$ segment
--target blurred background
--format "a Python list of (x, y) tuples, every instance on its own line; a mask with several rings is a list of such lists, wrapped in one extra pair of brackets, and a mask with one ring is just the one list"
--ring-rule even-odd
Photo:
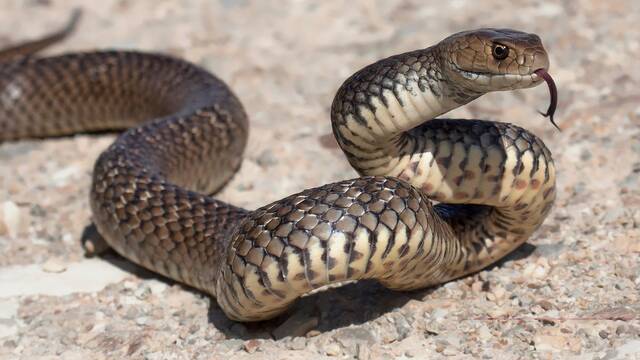
[(432, 45), (453, 32), (482, 27), (506, 27), (539, 34), (551, 58), (550, 72), (559, 87), (557, 119), (561, 133), (535, 111), (547, 109), (549, 98), (546, 86), (520, 91), (488, 94), (449, 116), (507, 121), (525, 127), (543, 139), (556, 158), (559, 192), (554, 211), (527, 246), (500, 266), (431, 291), (408, 295), (389, 292), (374, 284), (351, 286), (307, 299), (293, 309), (291, 317), (254, 327), (227, 322), (210, 299), (160, 279), (115, 258), (123, 273), (95, 273), (96, 279), (114, 276), (109, 284), (89, 289), (80, 280), (66, 293), (45, 293), (29, 278), (49, 265), (67, 275), (87, 264), (78, 241), (91, 219), (87, 200), (93, 162), (116, 135), (86, 135), (42, 141), (27, 141), (0, 145), (0, 278), (8, 284), (3, 293), (0, 281), (0, 355), (86, 355), (177, 356), (234, 354), (238, 356), (355, 356), (377, 358), (440, 356), (500, 357), (545, 356), (575, 357), (620, 356), (640, 350), (640, 85), (640, 26), (640, 2), (634, 1), (349, 1), (252, 1), (2, 0), (0, 12), (0, 46), (34, 38), (63, 27), (74, 7), (84, 9), (76, 33), (44, 54), (108, 48), (133, 49), (169, 53), (200, 64), (226, 81), (241, 99), (251, 119), (251, 133), (242, 170), (219, 196), (239, 206), (255, 208), (306, 188), (356, 176), (332, 138), (328, 111), (335, 91), (350, 74), (379, 58)]

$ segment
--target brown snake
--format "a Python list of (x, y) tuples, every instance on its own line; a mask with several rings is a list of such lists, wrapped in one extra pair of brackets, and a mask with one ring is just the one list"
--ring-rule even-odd
[(292, 302), (309, 291), (334, 282), (370, 278), (392, 289), (409, 290), (435, 285), (472, 273), (497, 261), (526, 241), (548, 215), (555, 197), (555, 171), (550, 153), (540, 139), (516, 125), (491, 121), (433, 119), (490, 91), (526, 88), (548, 81), (554, 97), (548, 115), (555, 109), (555, 89), (548, 74), (549, 59), (538, 36), (508, 29), (484, 29), (454, 34), (434, 46), (389, 57), (363, 68), (345, 81), (336, 94), (331, 110), (332, 129), (342, 150), (361, 177), (306, 190), (250, 212), (207, 196), (228, 181), (240, 166), (248, 134), (248, 119), (239, 100), (223, 82), (196, 65), (165, 55), (121, 51), (78, 53), (44, 58), (27, 56), (63, 36), (69, 30), (0, 52), (0, 142), (32, 137), (60, 136), (79, 132), (129, 128), (96, 160), (90, 197), (94, 223), (108, 244), (122, 256), (153, 271), (211, 294), (229, 318), (241, 321), (269, 319), (285, 311)]

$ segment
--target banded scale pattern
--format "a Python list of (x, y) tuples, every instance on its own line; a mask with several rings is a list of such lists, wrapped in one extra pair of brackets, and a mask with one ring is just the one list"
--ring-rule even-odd
[(255, 314), (256, 319), (273, 317), (285, 310), (287, 305), (303, 294), (328, 284), (339, 281), (375, 278), (387, 286), (395, 289), (410, 290), (437, 283), (447, 268), (459, 261), (457, 247), (443, 246), (450, 233), (448, 226), (435, 215), (430, 201), (414, 188), (402, 181), (386, 177), (363, 177), (307, 190), (256, 210), (244, 221), (235, 235), (217, 284), (218, 302), (238, 314)]

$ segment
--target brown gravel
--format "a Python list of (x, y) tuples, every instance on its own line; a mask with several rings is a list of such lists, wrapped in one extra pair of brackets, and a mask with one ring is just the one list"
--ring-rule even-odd
[[(540, 34), (551, 56), (551, 72), (559, 87), (560, 102), (556, 119), (564, 131), (558, 132), (534, 111), (548, 106), (547, 88), (490, 94), (451, 115), (514, 121), (541, 136), (556, 157), (560, 195), (550, 218), (525, 246), (494, 268), (434, 289), (410, 293), (396, 293), (369, 282), (348, 285), (304, 298), (287, 315), (262, 324), (239, 324), (228, 321), (210, 298), (150, 274), (115, 256), (86, 260), (79, 242), (90, 222), (87, 193), (93, 161), (115, 136), (89, 135), (0, 145), (0, 358), (111, 358), (178, 359), (187, 358), (282, 359), (357, 358), (362, 359), (443, 358), (640, 359), (640, 90), (638, 63), (640, 56), (640, 3), (632, 0), (609, 2), (592, 0), (555, 2), (521, 1), (351, 1), (349, 5), (335, 1), (158, 1), (106, 0), (90, 2), (77, 34), (49, 52), (112, 47), (161, 51), (187, 58), (217, 73), (237, 91), (251, 117), (251, 136), (242, 170), (219, 197), (251, 209), (305, 188), (355, 176), (330, 137), (328, 110), (333, 95), (342, 80), (360, 67), (386, 55), (429, 45), (453, 32), (482, 26), (511, 27)], [(4, 0), (0, 14), (0, 45), (43, 34), (64, 22), (73, 6), (88, 2), (65, 0)]]

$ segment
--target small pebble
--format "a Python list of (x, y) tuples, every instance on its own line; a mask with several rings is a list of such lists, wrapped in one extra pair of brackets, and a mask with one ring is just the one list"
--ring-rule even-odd
[(338, 344), (334, 343), (329, 343), (324, 347), (324, 351), (326, 355), (331, 356), (337, 356), (341, 354), (342, 353), (341, 348)]
[(302, 350), (306, 348), (307, 342), (306, 338), (302, 337), (295, 337), (290, 341), (289, 345), (289, 349), (294, 350)]
[(450, 348), (446, 348), (442, 353), (443, 355), (448, 356), (454, 356), (458, 354), (458, 352), (454, 349)]
[(0, 235), (8, 235), (14, 237), (25, 230), (22, 225), (24, 224), (25, 220), (22, 213), (21, 209), (17, 205), (17, 204), (11, 201), (6, 201), (0, 204), (0, 222), (2, 225), (0, 229), (3, 233), (0, 233)]
[(266, 149), (268, 150), (264, 150), (257, 158), (256, 161), (260, 166), (265, 167), (269, 167), (277, 164), (278, 160), (270, 149)]
[(65, 271), (66, 271), (67, 267), (66, 263), (64, 263), (61, 259), (55, 258), (51, 258), (46, 261), (46, 262), (42, 264), (42, 270), (49, 273), (61, 273)]
[(141, 326), (147, 324), (149, 320), (150, 319), (146, 316), (143, 316), (136, 319), (136, 324)]
[(252, 353), (256, 352), (259, 348), (260, 344), (260, 341), (255, 339), (252, 339), (245, 342), (244, 343), (244, 350), (248, 353)]
[(538, 300), (538, 305), (543, 308), (543, 309), (548, 311), (549, 310), (554, 309), (554, 304), (547, 300), (540, 300), (539, 302)]

